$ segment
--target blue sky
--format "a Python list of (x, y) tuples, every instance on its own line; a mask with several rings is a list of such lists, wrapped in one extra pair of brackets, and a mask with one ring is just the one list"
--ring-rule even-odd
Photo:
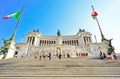
[[(22, 9), (22, 6), (25, 6), (25, 8), (22, 15), (21, 20), (18, 27), (15, 38), (15, 42), (21, 42), (21, 39), (23, 35), (26, 36), (28, 32), (30, 32), (34, 30), (35, 29), (39, 29), (42, 34), (45, 35), (51, 36), (53, 35), (55, 36), (58, 29), (60, 29), (62, 35), (75, 35), (78, 31), (78, 29), (84, 29), (87, 31), (91, 32), (93, 37), (93, 42), (94, 40), (94, 36), (95, 34), (99, 43), (101, 39), (98, 27), (96, 21), (91, 18), (91, 11), (92, 13), (91, 5), (94, 5), (95, 10), (98, 12), (98, 19), (100, 23), (103, 33), (107, 39), (113, 38), (112, 44), (115, 46), (115, 50), (116, 52), (120, 52), (120, 48), (119, 50), (120, 44), (120, 33), (119, 28), (120, 30), (120, 24), (119, 20), (120, 16), (120, 4), (119, 6), (120, 0), (1, 0), (0, 5), (0, 46), (4, 45), (3, 44), (2, 38), (7, 39), (9, 39), (11, 36), (15, 27), (17, 20), (13, 18), (11, 18), (8, 20), (2, 20), (3, 17), (9, 14), (13, 13)], [(24, 40), (25, 42), (25, 37)]]

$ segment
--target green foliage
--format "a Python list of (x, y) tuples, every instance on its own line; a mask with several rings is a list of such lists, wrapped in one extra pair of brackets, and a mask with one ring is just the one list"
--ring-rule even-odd
[(1, 59), (4, 59), (8, 51), (8, 48), (4, 46), (3, 45), (0, 49), (1, 54), (2, 54), (5, 56)]
[(3, 45), (0, 49), (0, 52), (5, 55), (8, 51), (8, 48), (4, 46)]

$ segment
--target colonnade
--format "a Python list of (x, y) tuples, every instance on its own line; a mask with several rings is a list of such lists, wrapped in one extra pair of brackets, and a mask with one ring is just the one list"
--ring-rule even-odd
[[(78, 40), (66, 40), (62, 41), (62, 44), (65, 45), (71, 45), (78, 46), (79, 45)], [(40, 40), (40, 46), (48, 45), (55, 44), (56, 44), (56, 40), (51, 41), (49, 40)]]
[(48, 45), (55, 44), (56, 44), (56, 41), (44, 40), (40, 40), (40, 46)]
[(85, 45), (86, 44), (91, 43), (91, 41), (90, 37), (83, 37)]
[[(64, 45), (68, 45), (79, 46), (79, 41), (77, 40), (62, 40), (62, 44)], [(56, 44), (56, 40), (40, 40), (39, 45), (42, 46), (54, 44)], [(32, 37), (28, 37), (27, 42), (28, 43), (31, 45), (34, 45), (35, 39), (35, 37), (31, 36)], [(91, 43), (91, 38), (89, 37), (83, 37), (84, 43), (86, 44)]]
[(62, 41), (63, 45), (71, 45), (78, 46), (79, 45), (78, 40), (65, 40), (67, 41)]
[(35, 37), (28, 37), (27, 42), (28, 43), (31, 45), (34, 45)]

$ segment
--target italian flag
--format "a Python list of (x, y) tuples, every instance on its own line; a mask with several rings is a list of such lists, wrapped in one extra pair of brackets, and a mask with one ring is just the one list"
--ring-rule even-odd
[(16, 19), (19, 19), (21, 12), (22, 11), (17, 11), (19, 12), (16, 12), (12, 14), (8, 15), (5, 17), (2, 18), (5, 20), (6, 20), (12, 17)]
[(91, 17), (92, 15), (93, 20), (94, 18), (95, 20), (98, 15), (98, 13), (96, 12), (92, 12)]

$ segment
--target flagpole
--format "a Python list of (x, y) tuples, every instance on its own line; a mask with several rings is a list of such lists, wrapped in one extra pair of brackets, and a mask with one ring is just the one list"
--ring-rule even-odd
[[(96, 19), (98, 26), (102, 39), (102, 41), (106, 39), (105, 38), (102, 32), (102, 30), (99, 23), (97, 16), (96, 15)], [(95, 12), (93, 5), (92, 7), (91, 5), (93, 12)]]
[(11, 38), (10, 39), (10, 40), (14, 41), (14, 37), (19, 24), (22, 14), (23, 10), (24, 10), (24, 6), (23, 5), (20, 15), (20, 17), (19, 17), (15, 28)]

